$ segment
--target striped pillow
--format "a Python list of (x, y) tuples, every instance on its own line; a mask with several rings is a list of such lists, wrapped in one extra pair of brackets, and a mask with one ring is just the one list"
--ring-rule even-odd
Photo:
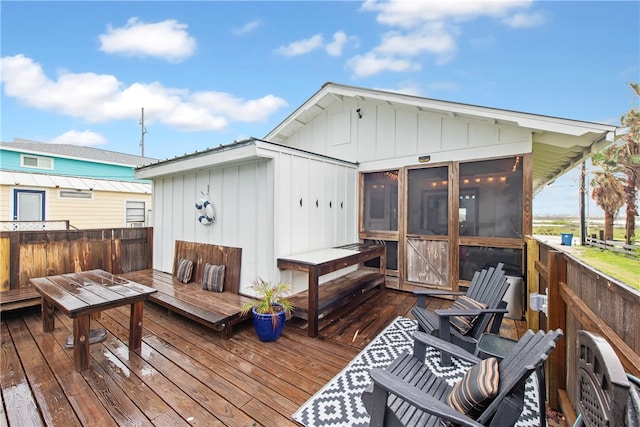
[(498, 360), (495, 358), (489, 358), (483, 360), (474, 366), (453, 386), (447, 399), (448, 405), (460, 412), (465, 414), (475, 420), (489, 405), (498, 393), (499, 383), (499, 375)]
[(176, 269), (175, 276), (180, 282), (184, 283), (188, 283), (191, 279), (193, 268), (193, 261), (189, 260), (190, 259), (181, 258), (178, 263), (178, 265)]
[(225, 269), (225, 265), (214, 265), (207, 263), (205, 266), (203, 278), (202, 283), (202, 288), (206, 290), (218, 292), (223, 292)]
[[(473, 328), (478, 316), (451, 316), (450, 321), (451, 325), (459, 331), (463, 335), (469, 334)], [(453, 302), (450, 308), (453, 309), (485, 309), (486, 305), (466, 296), (461, 296)]]

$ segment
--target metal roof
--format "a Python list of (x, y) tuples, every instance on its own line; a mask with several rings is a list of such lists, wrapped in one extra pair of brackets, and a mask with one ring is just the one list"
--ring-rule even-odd
[(154, 163), (157, 159), (100, 149), (70, 144), (56, 144), (24, 140), (15, 138), (13, 142), (1, 142), (0, 148), (7, 150), (25, 152), (33, 154), (45, 154), (74, 159), (86, 160), (117, 165), (132, 166), (134, 167)]
[(571, 169), (614, 140), (617, 127), (612, 125), (567, 119), (433, 99), (384, 91), (337, 84), (329, 82), (264, 137), (268, 141), (283, 143), (300, 128), (310, 122), (320, 113), (325, 110), (332, 104), (348, 98), (386, 103), (391, 106), (443, 113), (453, 117), (489, 120), (497, 124), (503, 123), (531, 129), (533, 145), (533, 188), (534, 194), (563, 174)]
[(49, 188), (70, 189), (74, 190), (119, 192), (145, 194), (151, 194), (152, 188), (152, 184), (138, 182), (106, 180), (46, 174), (31, 173), (7, 171), (4, 170), (0, 172), (0, 184), (5, 185), (28, 187)]

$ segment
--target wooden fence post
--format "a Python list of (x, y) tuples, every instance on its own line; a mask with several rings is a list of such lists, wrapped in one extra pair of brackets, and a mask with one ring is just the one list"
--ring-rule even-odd
[[(567, 263), (562, 252), (551, 250), (549, 253), (549, 264), (548, 269), (549, 273), (547, 318), (549, 331), (561, 328), (566, 335), (566, 305), (560, 293), (560, 283), (566, 283), (567, 279)], [(559, 405), (558, 390), (566, 390), (566, 340), (564, 335), (558, 342), (554, 351), (550, 355), (546, 367), (547, 386), (549, 406), (554, 409), (559, 409)]]
[(526, 293), (527, 303), (526, 319), (528, 328), (535, 331), (539, 330), (539, 313), (530, 309), (530, 305), (529, 303), (531, 293), (539, 293), (539, 278), (538, 273), (535, 267), (536, 263), (539, 259), (539, 246), (536, 240), (528, 236), (525, 240), (527, 253), (526, 259), (527, 265), (526, 269), (527, 275), (527, 289)]

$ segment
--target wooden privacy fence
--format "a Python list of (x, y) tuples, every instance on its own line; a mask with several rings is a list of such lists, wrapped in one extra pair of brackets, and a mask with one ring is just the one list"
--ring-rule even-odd
[(28, 287), (28, 279), (35, 277), (48, 276), (93, 269), (100, 269), (116, 274), (145, 269), (152, 268), (153, 228), (127, 228), (76, 230), (23, 231), (0, 232), (0, 291)]
[(565, 334), (563, 339), (549, 358), (546, 369), (549, 406), (556, 409), (561, 409), (572, 425), (575, 418), (575, 411), (577, 399), (577, 382), (576, 345), (577, 331), (581, 329), (599, 334), (611, 344), (626, 371), (636, 376), (640, 376), (640, 292), (633, 288), (594, 269), (567, 252), (528, 237), (526, 241), (527, 247), (528, 293), (536, 292), (549, 295), (547, 313), (527, 311), (528, 326), (533, 329), (541, 328), (546, 330), (561, 328)]

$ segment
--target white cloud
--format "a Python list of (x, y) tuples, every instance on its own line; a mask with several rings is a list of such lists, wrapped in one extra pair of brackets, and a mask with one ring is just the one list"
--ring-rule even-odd
[(333, 41), (326, 45), (326, 50), (329, 55), (333, 56), (337, 56), (341, 55), (344, 47), (350, 38), (342, 31), (337, 31), (333, 37)]
[(108, 26), (107, 33), (99, 36), (100, 44), (100, 50), (111, 54), (121, 54), (127, 56), (150, 56), (160, 58), (172, 62), (179, 62), (191, 56), (196, 51), (196, 41), (186, 30), (188, 26), (173, 20), (168, 20), (156, 23), (143, 23), (134, 17), (129, 19), (125, 27), (115, 28)]
[(87, 130), (83, 131), (71, 130), (50, 140), (49, 143), (56, 144), (69, 144), (83, 146), (91, 146), (104, 144), (108, 141), (103, 136), (98, 133)]
[(243, 35), (247, 34), (260, 27), (262, 24), (261, 20), (256, 19), (252, 21), (248, 22), (241, 27), (235, 28), (233, 29), (233, 33), (237, 35)]
[(366, 0), (362, 6), (362, 10), (378, 12), (377, 21), (384, 24), (408, 28), (420, 25), (425, 22), (444, 20), (451, 20), (460, 21), (473, 19), (484, 16), (501, 18), (509, 14), (512, 10), (531, 7), (533, 0), (478, 0), (418, 1), (394, 0), (381, 2), (376, 0)]
[(525, 28), (537, 26), (545, 22), (546, 18), (541, 12), (534, 12), (530, 13), (517, 13), (511, 16), (504, 18), (503, 21), (504, 23), (513, 28)]
[(401, 59), (389, 57), (379, 56), (372, 52), (370, 52), (364, 55), (357, 55), (348, 60), (347, 64), (349, 68), (351, 68), (356, 76), (363, 77), (374, 75), (382, 71), (387, 71), (387, 70), (399, 72), (404, 71), (415, 71), (420, 69), (420, 65), (405, 59)]
[(0, 76), (6, 95), (14, 98), (25, 104), (42, 110), (46, 110), (69, 116), (81, 118), (89, 122), (103, 122), (126, 119), (139, 120), (141, 107), (145, 107), (145, 118), (150, 123), (157, 121), (178, 129), (190, 131), (223, 131), (231, 121), (254, 122), (264, 121), (271, 115), (287, 105), (286, 101), (274, 95), (267, 95), (261, 98), (246, 100), (221, 92), (191, 92), (187, 89), (167, 88), (158, 82), (146, 83), (134, 83), (127, 86), (112, 75), (100, 75), (93, 73), (63, 73), (55, 80), (49, 79), (44, 73), (40, 65), (24, 55), (3, 57), (0, 61)]
[[(483, 18), (495, 19), (514, 28), (537, 25), (544, 23), (544, 14), (537, 12), (525, 12), (533, 4), (533, 0), (475, 0), (421, 1), (391, 0), (387, 1), (367, 0), (361, 6), (361, 11), (377, 13), (376, 19), (379, 23), (395, 28), (384, 35), (379, 45), (366, 54), (354, 58), (346, 64), (352, 67), (355, 75), (361, 77), (385, 71), (411, 71), (420, 68), (418, 61), (423, 62), (426, 54), (430, 54), (437, 65), (445, 64), (453, 59), (457, 51), (457, 37), (459, 33), (459, 27), (463, 22)], [(376, 57), (376, 67), (367, 69), (363, 67), (362, 58)], [(399, 62), (412, 63), (412, 67), (405, 68), (397, 66)]]
[(417, 56), (427, 52), (440, 55), (447, 55), (455, 51), (456, 47), (455, 41), (450, 31), (440, 23), (428, 23), (417, 30), (406, 34), (398, 32), (390, 32), (383, 35), (382, 43), (374, 49), (375, 51), (389, 55), (398, 55)]
[(305, 54), (318, 49), (322, 47), (323, 42), (323, 38), (321, 34), (317, 34), (307, 39), (303, 39), (298, 41), (295, 41), (287, 45), (276, 48), (276, 52), (286, 56), (297, 56)]

